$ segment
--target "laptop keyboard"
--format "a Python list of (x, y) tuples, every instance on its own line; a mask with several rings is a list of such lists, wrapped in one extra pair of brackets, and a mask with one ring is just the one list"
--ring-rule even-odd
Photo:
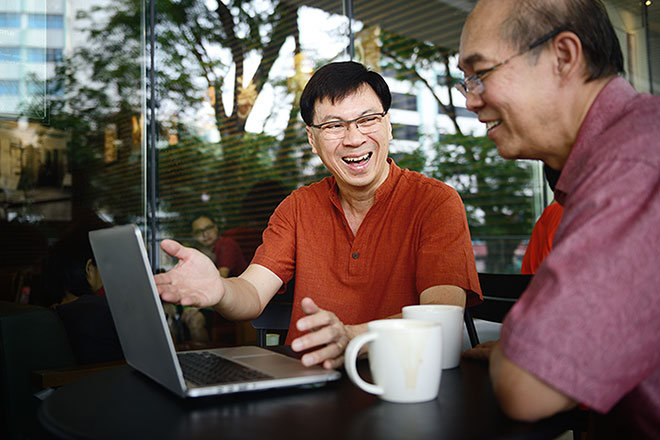
[(180, 365), (185, 379), (197, 385), (209, 385), (242, 382), (254, 380), (258, 380), (271, 379), (272, 377), (255, 370), (209, 352), (193, 352), (191, 353), (177, 353)]

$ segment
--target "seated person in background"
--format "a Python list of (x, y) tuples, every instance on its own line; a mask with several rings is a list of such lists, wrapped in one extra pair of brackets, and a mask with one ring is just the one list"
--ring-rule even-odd
[(199, 252), (166, 239), (161, 244), (164, 251), (180, 260), (172, 270), (155, 276), (159, 292), (163, 300), (201, 307), (211, 306), (228, 319), (245, 320), (257, 317), (281, 287), (295, 277), (292, 317), (286, 341), (297, 352), (308, 351), (301, 358), (303, 365), (319, 364), (326, 368), (336, 368), (343, 364), (343, 353), (350, 339), (366, 331), (367, 321), (401, 315), (401, 307), (413, 304), (454, 304), (462, 307), (479, 302), (481, 296), (464, 206), (457, 192), (440, 181), (398, 167), (388, 156), (392, 132), (388, 111), (391, 103), (391, 95), (386, 82), (380, 75), (355, 62), (335, 62), (320, 68), (307, 83), (299, 102), (312, 152), (318, 155), (332, 176), (294, 191), (275, 210), (263, 235), (263, 241), (246, 271), (236, 278), (221, 278), (212, 263)]
[[(523, 258), (521, 270), (522, 274), (534, 274), (541, 263), (550, 252), (556, 230), (561, 220), (563, 208), (554, 198), (551, 203), (545, 208), (535, 225)], [(556, 183), (559, 177), (560, 173), (544, 164), (543, 168), (545, 177), (552, 191), (554, 192)]]
[(538, 269), (528, 287), (503, 322), (500, 342), (491, 349), (489, 369), (495, 395), (507, 416), (532, 422), (582, 404), (594, 411), (593, 438), (660, 439), (660, 271), (658, 267), (660, 235), (660, 97), (638, 93), (622, 76), (624, 61), (617, 34), (600, 0), (480, 0), (466, 20), (460, 42), (459, 65), (466, 78), (458, 83), (467, 99), (467, 107), (487, 123), (488, 133), (503, 158), (540, 160), (562, 173), (555, 187), (555, 198), (565, 209), (550, 252)]
[(78, 364), (106, 362), (123, 359), (123, 354), (109, 308), (106, 297), (98, 294), (102, 291), (102, 283), (87, 235), (89, 230), (97, 228), (93, 227), (70, 231), (53, 246), (43, 261), (43, 287), (48, 303), (56, 311), (63, 323)]
[(245, 269), (247, 265), (240, 247), (233, 239), (220, 236), (217, 226), (212, 218), (205, 214), (195, 215), (191, 223), (192, 233), (198, 244), (196, 247), (214, 262), (222, 277), (237, 276), (241, 274)]

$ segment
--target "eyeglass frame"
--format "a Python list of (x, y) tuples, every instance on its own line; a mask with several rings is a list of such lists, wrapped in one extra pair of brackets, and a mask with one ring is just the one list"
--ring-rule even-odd
[(366, 114), (351, 120), (340, 120), (340, 119), (328, 121), (320, 124), (307, 124), (311, 127), (323, 130), (324, 126), (331, 124), (337, 124), (339, 123), (345, 126), (345, 131), (343, 136), (333, 139), (341, 139), (345, 136), (349, 129), (351, 123), (355, 123), (356, 127), (359, 132), (363, 134), (368, 134), (372, 132), (363, 133), (357, 123), (357, 121), (373, 116), (379, 116), (383, 119), (388, 112), (389, 111), (385, 110), (383, 112), (379, 112)]
[(200, 229), (197, 229), (193, 230), (193, 236), (197, 237), (198, 236), (202, 236), (204, 233), (212, 231), (213, 229), (217, 229), (217, 225), (213, 224), (210, 224), (205, 227)]
[[(545, 34), (533, 42), (525, 49), (507, 58), (503, 61), (496, 64), (490, 68), (475, 74), (457, 80), (454, 86), (463, 96), (467, 97), (470, 92), (480, 95), (484, 92), (485, 86), (482, 81), (496, 69), (509, 62), (509, 61), (530, 51), (552, 39), (560, 33), (569, 29), (570, 25), (562, 25)], [(472, 87), (467, 86), (472, 83)]]

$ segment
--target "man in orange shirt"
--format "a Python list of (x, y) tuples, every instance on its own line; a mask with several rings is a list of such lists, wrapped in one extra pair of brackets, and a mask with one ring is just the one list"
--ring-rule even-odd
[[(555, 233), (562, 217), (563, 207), (553, 199), (553, 200), (544, 210), (534, 227), (525, 253), (523, 258), (521, 270), (522, 274), (534, 274), (545, 258), (551, 251)], [(554, 192), (556, 183), (559, 177), (560, 173), (544, 163), (544, 175), (552, 191)]]
[(403, 306), (413, 304), (453, 304), (461, 306), (480, 301), (480, 291), (464, 207), (456, 191), (441, 182), (398, 167), (387, 155), (392, 134), (388, 111), (391, 101), (389, 88), (381, 76), (354, 62), (339, 62), (325, 65), (313, 75), (302, 94), (300, 105), (312, 151), (319, 156), (332, 176), (293, 192), (276, 209), (263, 236), (263, 242), (245, 272), (236, 278), (221, 279), (211, 262), (201, 254), (170, 240), (162, 241), (164, 251), (180, 260), (171, 271), (155, 276), (160, 296), (166, 301), (201, 307), (212, 306), (227, 319), (244, 320), (258, 316), (274, 295), (295, 276), (294, 303), (287, 343), (296, 351), (308, 351), (302, 358), (303, 364), (337, 368), (343, 363), (344, 349), (351, 338), (365, 331), (367, 321), (399, 315)]

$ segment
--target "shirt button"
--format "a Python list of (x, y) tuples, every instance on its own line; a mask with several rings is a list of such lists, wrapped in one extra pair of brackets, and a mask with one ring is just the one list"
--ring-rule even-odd
[(359, 254), (360, 253), (356, 252), (352, 254), (352, 258), (354, 259), (358, 259), (359, 255)]

